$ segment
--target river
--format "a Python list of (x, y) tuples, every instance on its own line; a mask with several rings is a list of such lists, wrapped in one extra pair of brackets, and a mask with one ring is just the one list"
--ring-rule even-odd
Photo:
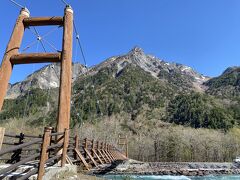
[(195, 177), (177, 176), (171, 176), (167, 175), (163, 176), (154, 175), (150, 176), (146, 175), (138, 175), (140, 176), (134, 175), (123, 176), (121, 175), (107, 175), (102, 177), (106, 178), (104, 179), (111, 180), (240, 180), (240, 175), (231, 175), (213, 176), (214, 175), (205, 176), (199, 177), (201, 176)]

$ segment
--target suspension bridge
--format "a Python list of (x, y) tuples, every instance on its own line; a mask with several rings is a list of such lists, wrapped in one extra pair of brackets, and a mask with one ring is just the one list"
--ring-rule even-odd
[[(23, 64), (46, 63), (60, 63), (59, 92), (58, 113), (56, 127), (45, 127), (42, 134), (38, 135), (30, 135), (23, 132), (19, 134), (11, 134), (5, 133), (5, 128), (0, 128), (0, 160), (6, 163), (4, 167), (0, 169), (0, 179), (11, 177), (17, 179), (27, 179), (33, 175), (37, 175), (38, 180), (43, 179), (45, 171), (48, 167), (56, 166), (63, 167), (67, 164), (74, 164), (83, 166), (85, 170), (89, 170), (94, 167), (97, 168), (103, 164), (108, 164), (120, 160), (124, 160), (128, 158), (127, 137), (119, 137), (119, 139), (114, 145), (107, 142), (102, 142), (85, 138), (71, 132), (69, 128), (70, 123), (72, 76), (72, 62), (73, 40), (73, 32), (75, 31), (77, 42), (80, 47), (83, 58), (86, 66), (86, 60), (81, 45), (77, 29), (73, 19), (73, 8), (64, 1), (63, 1), (66, 6), (64, 10), (64, 17), (30, 17), (30, 13), (28, 9), (11, 0), (16, 5), (22, 8), (21, 9), (5, 52), (0, 69), (0, 112), (2, 109), (5, 96), (7, 92), (9, 80), (15, 65)], [(36, 28), (38, 26), (55, 26), (63, 28), (62, 49), (58, 50), (54, 45), (45, 39), (50, 32), (45, 35), (41, 36)], [(21, 52), (19, 51), (23, 37), (25, 29), (30, 29), (36, 36), (37, 42), (33, 42), (28, 45)], [(44, 53), (35, 52), (33, 53), (23, 53), (35, 44), (37, 44), (37, 52), (39, 44), (43, 47)], [(46, 52), (44, 42), (57, 52), (50, 53)], [(125, 152), (120, 151), (115, 145), (125, 146)], [(26, 167), (22, 172), (18, 172), (22, 167)]]

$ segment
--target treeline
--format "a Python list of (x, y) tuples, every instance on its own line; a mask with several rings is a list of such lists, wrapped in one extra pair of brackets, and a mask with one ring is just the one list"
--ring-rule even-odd
[(177, 127), (172, 127), (168, 128), (161, 128), (158, 132), (150, 134), (146, 136), (139, 135), (138, 137), (132, 137), (130, 142), (130, 154), (131, 158), (136, 159), (143, 161), (172, 162), (232, 162), (234, 158), (239, 155), (240, 151), (240, 130), (235, 128), (227, 133), (222, 132), (214, 130), (204, 129), (196, 129)]
[[(128, 135), (129, 147), (129, 157), (136, 160), (145, 161), (168, 162), (209, 162), (232, 162), (234, 158), (240, 154), (240, 129), (236, 128), (233, 128), (227, 132), (217, 130), (201, 128), (199, 129), (175, 125), (166, 125), (161, 127), (157, 126), (151, 128), (151, 129), (144, 127), (135, 129), (134, 132), (126, 129), (123, 130), (123, 125), (133, 128), (138, 126), (137, 125), (121, 121), (116, 118), (106, 119), (101, 122), (94, 125), (87, 123), (80, 128), (79, 135), (86, 137), (100, 139), (117, 144), (118, 134)], [(123, 149), (119, 146), (120, 150), (125, 150)]]
[(151, 109), (160, 108), (164, 107), (168, 99), (174, 95), (174, 91), (171, 86), (167, 86), (151, 76), (150, 74), (144, 71), (140, 68), (132, 65), (129, 65), (121, 71), (117, 73), (117, 68), (105, 68), (101, 70), (96, 74), (91, 76), (82, 77), (75, 83), (74, 88), (74, 99), (73, 99), (75, 107), (78, 110), (73, 112), (72, 117), (76, 119), (77, 115), (81, 116), (77, 119), (80, 119), (84, 121), (88, 121), (103, 116), (111, 116), (123, 112), (127, 113), (131, 115), (131, 120), (134, 120), (142, 111), (144, 106), (148, 106), (150, 110)]
[(56, 109), (57, 105), (58, 93), (57, 89), (44, 90), (40, 89), (30, 89), (29, 91), (15, 99), (7, 99), (4, 101), (3, 110), (0, 114), (0, 123), (7, 123), (5, 122), (12, 120), (10, 119), (15, 119), (16, 121), (24, 119), (28, 119), (29, 120), (25, 123), (35, 127), (39, 127), (44, 124), (45, 125), (55, 125), (56, 121), (56, 116), (57, 114)]
[[(110, 117), (118, 114), (125, 113), (129, 116), (129, 121), (135, 121), (140, 118), (143, 120), (151, 121), (156, 119), (185, 126), (190, 126), (196, 128), (224, 129), (226, 131), (239, 124), (240, 120), (240, 98), (234, 98), (234, 100), (212, 96), (206, 93), (201, 93), (193, 92), (184, 81), (191, 82), (178, 74), (163, 75), (168, 81), (158, 80), (151, 75), (140, 68), (132, 65), (128, 65), (118, 73), (118, 68), (114, 66), (109, 68), (104, 68), (95, 74), (84, 76), (80, 76), (78, 80), (74, 83), (71, 108), (71, 127), (84, 122), (90, 122), (101, 121), (105, 116)], [(30, 116), (34, 117), (29, 122), (31, 125), (36, 126), (44, 124), (54, 125), (57, 117), (57, 112), (58, 92), (56, 88), (49, 91), (38, 89), (32, 89), (26, 94), (21, 96), (16, 99), (10, 100), (6, 100), (4, 104), (3, 110), (0, 114), (0, 121), (6, 120), (12, 118), (26, 118)], [(185, 88), (179, 88), (181, 84), (185, 84)], [(180, 83), (178, 85), (175, 81)]]
[(238, 124), (240, 120), (240, 105), (236, 103), (231, 105), (222, 104), (212, 97), (208, 95), (193, 92), (189, 94), (182, 94), (178, 95), (172, 100), (170, 102), (167, 107), (167, 115), (166, 120), (171, 123), (175, 123), (181, 125), (190, 126), (196, 128), (203, 128), (222, 129), (227, 130)]

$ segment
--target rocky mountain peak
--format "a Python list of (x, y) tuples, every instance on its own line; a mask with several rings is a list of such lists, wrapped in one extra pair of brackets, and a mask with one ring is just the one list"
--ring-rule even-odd
[[(20, 95), (22, 95), (26, 93), (29, 89), (34, 88), (46, 89), (57, 88), (59, 87), (60, 73), (60, 64), (54, 63), (53, 64), (47, 65), (31, 74), (24, 80), (22, 82), (18, 82), (14, 84), (9, 86), (7, 94), (6, 99), (12, 99), (16, 98)], [(72, 76), (72, 80), (73, 82), (82, 74), (86, 72), (86, 68), (82, 65), (78, 63), (74, 63), (72, 67), (72, 72), (73, 70)]]
[[(107, 68), (113, 68), (118, 71), (113, 71), (112, 77), (118, 77), (119, 75), (126, 66), (131, 65), (138, 67), (152, 75), (153, 77), (162, 81), (166, 81), (171, 83), (176, 84), (176, 82), (184, 82), (181, 84), (188, 84), (189, 87), (197, 88), (201, 90), (201, 84), (208, 79), (207, 78), (195, 71), (190, 67), (180, 64), (167, 62), (159, 59), (156, 57), (151, 55), (145, 54), (142, 48), (135, 46), (134, 48), (124, 55), (114, 56), (104, 61), (98, 65), (90, 68), (89, 75), (93, 75), (97, 73), (102, 69)], [(55, 88), (59, 87), (59, 79), (60, 69), (59, 64), (52, 64), (42, 68), (34, 73), (28, 76), (24, 81), (14, 84), (10, 86), (6, 98), (15, 98), (27, 91), (31, 88), (37, 88), (44, 89)], [(73, 64), (73, 82), (82, 74), (83, 74), (88, 70), (80, 64)]]
[(141, 55), (139, 56), (145, 55), (145, 54), (142, 48), (141, 48), (137, 46), (136, 46), (131, 50), (129, 51), (128, 55), (138, 56)]
[(234, 67), (229, 67), (223, 72), (223, 76), (225, 74), (233, 73), (231, 72), (236, 71), (240, 72), (240, 66), (232, 66)]

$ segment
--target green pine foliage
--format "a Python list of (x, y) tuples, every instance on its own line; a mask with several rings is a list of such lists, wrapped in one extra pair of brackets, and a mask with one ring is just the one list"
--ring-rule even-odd
[[(98, 71), (91, 71), (86, 75), (81, 75), (78, 80), (74, 83), (72, 94), (71, 119), (71, 127), (86, 122), (96, 123), (102, 119), (120, 114), (125, 114), (129, 117), (129, 121), (134, 121), (141, 116), (141, 121), (156, 120), (164, 120), (168, 122), (196, 128), (228, 129), (240, 125), (240, 95), (237, 96), (239, 85), (239, 69), (229, 70), (222, 75), (207, 82), (208, 88), (207, 93), (197, 93), (188, 88), (190, 81), (177, 72), (164, 73), (165, 71), (159, 73), (160, 80), (139, 67), (128, 63), (128, 65), (119, 71), (117, 66), (105, 67)], [(55, 126), (57, 115), (58, 92), (56, 88), (49, 91), (38, 89), (32, 89), (26, 94), (15, 99), (6, 100), (4, 104), (3, 110), (0, 114), (0, 120), (18, 119), (32, 116), (32, 120), (28, 122), (31, 126), (50, 125)], [(231, 92), (235, 92), (234, 96)]]
[(163, 107), (168, 98), (174, 93), (172, 89), (159, 83), (159, 80), (155, 79), (149, 74), (138, 67), (132, 65), (128, 65), (128, 66), (118, 73), (116, 68), (105, 68), (100, 71), (96, 74), (92, 76), (81, 77), (75, 85), (74, 88), (75, 97), (74, 98), (74, 103), (77, 110), (75, 116), (80, 115), (79, 119), (85, 120), (91, 120), (95, 119), (100, 116), (110, 116), (121, 112), (125, 112), (130, 114), (133, 121), (139, 113), (143, 107), (143, 105), (147, 105), (151, 109)]
[(220, 97), (229, 98), (231, 99), (240, 101), (240, 67), (234, 67), (232, 68), (228, 68), (221, 76), (214, 78), (211, 79), (204, 84), (208, 86), (208, 88), (207, 93)]
[(45, 111), (42, 109), (47, 106), (47, 102), (52, 105), (55, 103), (55, 99), (51, 98), (53, 97), (48, 94), (54, 94), (54, 89), (49, 92), (39, 89), (30, 89), (26, 94), (15, 99), (8, 99), (4, 101), (3, 111), (0, 114), (0, 120), (3, 121), (11, 118), (15, 118), (17, 119), (30, 116), (33, 116), (37, 114), (41, 111)]
[(209, 96), (204, 94), (196, 93), (193, 92), (189, 94), (181, 94), (175, 97), (169, 104), (167, 109), (168, 113), (168, 118), (169, 122), (192, 127), (197, 128), (202, 128), (223, 129), (227, 130), (232, 127), (238, 119), (234, 119), (230, 110), (222, 107), (215, 102), (213, 98)]

